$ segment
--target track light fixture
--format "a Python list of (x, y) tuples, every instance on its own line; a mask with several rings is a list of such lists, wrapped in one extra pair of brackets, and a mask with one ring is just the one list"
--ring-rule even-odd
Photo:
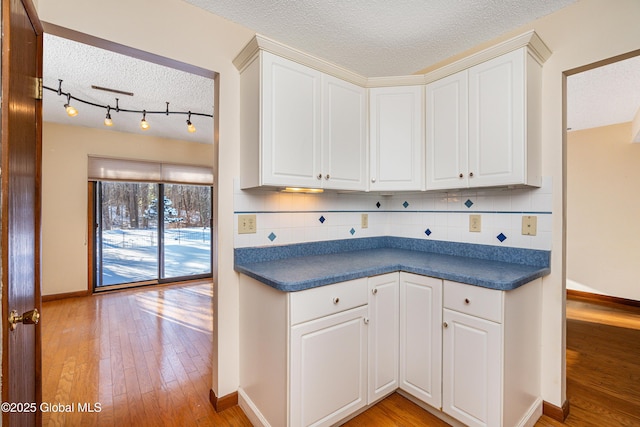
[(142, 119), (140, 123), (140, 128), (143, 130), (148, 130), (150, 127), (149, 123), (146, 120), (146, 111), (143, 110), (143, 115)]
[(148, 111), (145, 109), (141, 110), (123, 109), (119, 108), (119, 99), (115, 97), (116, 103), (115, 109), (108, 105), (102, 105), (75, 97), (69, 93), (62, 90), (62, 79), (59, 79), (59, 84), (57, 89), (45, 86), (44, 89), (55, 92), (60, 96), (66, 96), (67, 100), (64, 107), (69, 116), (74, 117), (78, 114), (78, 110), (71, 104), (71, 99), (90, 106), (106, 109), (106, 115), (104, 121), (104, 125), (110, 127), (114, 125), (111, 116), (112, 109), (117, 113), (121, 112), (142, 114), (142, 119), (139, 126), (143, 130), (148, 130), (150, 126), (146, 119), (146, 114), (165, 114), (163, 115), (182, 114), (187, 115), (187, 130), (190, 134), (196, 132), (196, 128), (191, 121), (191, 115), (197, 116), (213, 118), (213, 114), (200, 113), (188, 111), (169, 111), (169, 102), (166, 102), (166, 109), (163, 111)]
[(64, 104), (64, 109), (65, 107), (66, 112), (70, 117), (74, 117), (78, 115), (78, 110), (70, 104), (70, 98), (71, 98), (70, 94), (67, 94), (67, 103)]
[(191, 113), (189, 110), (188, 117), (188, 118), (186, 122), (187, 124), (187, 131), (190, 133), (194, 133), (196, 132), (196, 128), (195, 127), (192, 123), (190, 119), (191, 119)]
[(104, 125), (109, 127), (113, 126), (113, 122), (111, 118), (110, 112), (111, 108), (110, 106), (107, 106), (107, 111), (106, 116), (104, 120)]

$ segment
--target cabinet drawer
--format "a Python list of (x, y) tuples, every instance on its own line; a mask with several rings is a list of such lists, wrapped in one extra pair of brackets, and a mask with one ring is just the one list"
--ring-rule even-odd
[(444, 303), (444, 307), (463, 313), (482, 318), (495, 322), (502, 323), (502, 305), (503, 291), (490, 289), (476, 286), (459, 283), (445, 280), (443, 285)]
[(367, 285), (367, 278), (353, 280), (296, 292), (290, 294), (290, 313), (291, 325), (293, 325), (310, 320), (339, 312), (356, 307), (367, 304), (368, 300)]

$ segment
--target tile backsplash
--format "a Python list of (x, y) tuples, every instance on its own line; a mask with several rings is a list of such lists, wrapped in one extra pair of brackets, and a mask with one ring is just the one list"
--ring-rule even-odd
[[(320, 194), (300, 194), (284, 193), (271, 190), (241, 190), (236, 178), (234, 194), (234, 232), (236, 248), (379, 236), (393, 236), (547, 250), (551, 250), (552, 208), (552, 185), (550, 177), (544, 177), (542, 188), (528, 189), (485, 189), (450, 192), (398, 193), (392, 195), (381, 195), (373, 193), (343, 193), (327, 192)], [(238, 234), (238, 214), (256, 214), (257, 234)], [(522, 235), (522, 215), (537, 215), (537, 236)], [(481, 232), (469, 232), (469, 214), (481, 214)], [(365, 212), (368, 216), (368, 228), (361, 228), (361, 216)]]

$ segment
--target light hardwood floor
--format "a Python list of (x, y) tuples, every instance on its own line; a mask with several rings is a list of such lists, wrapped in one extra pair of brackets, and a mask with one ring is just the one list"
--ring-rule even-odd
[[(43, 402), (75, 404), (75, 412), (44, 413), (43, 425), (166, 426), (200, 425), (205, 426), (251, 426), (238, 406), (216, 414), (208, 400), (211, 377), (212, 331), (211, 284), (189, 284), (123, 291), (89, 297), (47, 302), (43, 306)], [(564, 426), (640, 426), (640, 308), (596, 304), (572, 299), (567, 306), (567, 394), (571, 403), (571, 413)], [(445, 426), (442, 422), (399, 395), (394, 394), (349, 422), (346, 426)], [(79, 413), (77, 403), (101, 403), (101, 413)], [(535, 426), (562, 426), (562, 424), (543, 416)]]

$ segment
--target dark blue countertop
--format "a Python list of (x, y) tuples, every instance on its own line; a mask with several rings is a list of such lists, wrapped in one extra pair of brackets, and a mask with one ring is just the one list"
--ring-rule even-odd
[(339, 282), (397, 271), (403, 271), (500, 290), (512, 290), (532, 280), (549, 274), (550, 251), (495, 247), (491, 246), (387, 237), (341, 241), (333, 241), (272, 247), (235, 249), (235, 270), (282, 291), (291, 292)]

